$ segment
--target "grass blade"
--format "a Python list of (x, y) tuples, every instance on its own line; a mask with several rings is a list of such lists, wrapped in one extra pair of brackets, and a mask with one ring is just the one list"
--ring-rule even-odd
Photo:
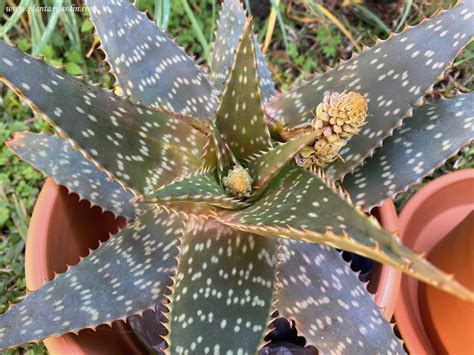
[(41, 39), (42, 33), (44, 32), (45, 28), (41, 14), (39, 11), (35, 11), (35, 7), (39, 6), (38, 4), (38, 0), (33, 0), (29, 7), (29, 11), (28, 13), (29, 19), (31, 26), (31, 33), (32, 53), (36, 53), (37, 51), (36, 49)]
[(366, 7), (362, 5), (355, 2), (351, 2), (351, 4), (362, 16), (363, 17), (377, 25), (377, 26), (387, 34), (389, 34), (390, 30), (386, 24), (375, 14)]
[[(16, 10), (1, 28), (0, 31), (0, 37), (4, 37), (8, 32), (20, 19), (26, 9), (30, 6), (31, 2), (31, 0), (22, 0)], [(3, 3), (2, 7), (3, 8), (5, 6), (4, 1), (1, 2)], [(3, 9), (2, 9), (2, 13), (3, 13)]]
[(252, 14), (250, 3), (250, 0), (244, 0), (245, 4), (245, 7), (247, 11), (248, 16), (250, 16), (251, 18)]
[(349, 40), (353, 45), (355, 49), (360, 50), (360, 48), (358, 44), (353, 37), (351, 33), (337, 17), (330, 11), (322, 5), (317, 3), (313, 3), (313, 1), (311, 1), (311, 5), (314, 9), (325, 17), (337, 27)]
[(171, 11), (170, 1), (168, 0), (163, 0), (162, 22), (162, 29), (165, 30), (167, 29), (169, 22)]
[(266, 32), (264, 45), (262, 50), (264, 54), (267, 51), (270, 44), (273, 33), (276, 20), (277, 19), (282, 32), (285, 48), (287, 51), (288, 47), (288, 43), (286, 31), (284, 22), (279, 8), (280, 0), (271, 0), (272, 8), (268, 21), (268, 26)]
[(155, 0), (154, 3), (154, 16), (156, 25), (160, 28), (162, 28), (162, 9), (163, 11), (162, 4), (162, 0)]
[[(71, 48), (80, 52), (81, 52), (81, 41), (78, 26), (74, 12), (70, 11), (61, 11), (60, 16), (61, 21), (64, 25), (64, 29), (71, 43)], [(72, 6), (71, 0), (64, 0), (64, 6)]]
[(407, 4), (401, 19), (396, 28), (395, 31), (396, 32), (400, 31), (400, 30), (405, 22), (411, 9), (413, 2), (413, 0), (407, 0)]
[(194, 15), (193, 11), (190, 6), (187, 0), (181, 0), (182, 6), (183, 4), (184, 9), (192, 24), (192, 26), (196, 34), (197, 38), (203, 49), (203, 58), (204, 60), (208, 61), (210, 57), (209, 46), (205, 36), (199, 23)]
[(212, 0), (212, 13), (211, 28), (209, 32), (210, 34), (210, 41), (212, 41), (215, 30), (216, 25), (217, 21), (216, 16), (217, 18), (217, 10), (216, 1), (218, 0)]
[(63, 0), (54, 0), (53, 5), (53, 9), (52, 13), (49, 18), (48, 23), (46, 27), (44, 32), (43, 32), (38, 44), (34, 48), (32, 53), (34, 57), (40, 54), (43, 48), (49, 40), (52, 34), (56, 27), (57, 22), (61, 11), (61, 8), (63, 4)]

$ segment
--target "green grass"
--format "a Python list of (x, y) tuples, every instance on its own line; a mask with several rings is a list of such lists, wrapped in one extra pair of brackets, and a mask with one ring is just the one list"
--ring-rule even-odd
[[(38, 172), (12, 154), (3, 143), (10, 138), (12, 133), (17, 131), (30, 130), (37, 132), (47, 130), (44, 121), (34, 118), (30, 109), (20, 103), (17, 96), (8, 90), (3, 96), (3, 104), (0, 110), (0, 212), (0, 286), (2, 292), (0, 296), (0, 314), (8, 309), (8, 302), (17, 302), (24, 296), (25, 290), (24, 267), (24, 248), (30, 214), (40, 187), (40, 183), (43, 179), (42, 174)], [(42, 345), (33, 345), (20, 350), (36, 354), (44, 352)]]
[[(0, 87), (2, 95), (0, 114), (0, 289), (5, 290), (0, 297), (0, 313), (6, 310), (9, 302), (19, 302), (25, 293), (24, 266), (24, 247), (29, 217), (44, 178), (27, 164), (20, 161), (3, 144), (14, 132), (28, 130), (37, 132), (50, 130), (41, 119), (36, 118), (28, 107), (21, 103), (16, 95), (5, 87)], [(267, 57), (278, 86), (281, 90), (289, 90), (290, 85), (297, 85), (317, 71), (323, 71), (325, 65), (334, 66), (340, 57), (347, 58), (352, 48), (346, 37), (329, 21), (310, 13), (304, 5), (294, 5), (291, 11), (282, 12), (288, 43), (287, 48), (280, 28), (275, 29)], [(25, 14), (14, 23), (2, 39), (9, 39), (24, 51), (38, 50), (50, 64), (63, 65), (65, 70), (74, 75), (85, 75), (89, 81), (97, 82), (108, 89), (113, 86), (113, 77), (107, 73), (108, 65), (102, 62), (103, 56), (98, 50), (91, 50), (94, 46), (93, 28), (87, 13), (73, 15), (60, 14), (53, 31), (46, 32), (50, 18), (45, 15), (31, 19)], [(182, 1), (170, 1), (171, 6), (168, 23), (166, 0), (140, 0), (138, 4), (140, 9), (159, 16), (157, 23), (162, 26), (166, 25), (171, 36), (192, 55), (197, 56), (200, 63), (205, 64), (205, 59), (200, 55), (205, 47), (211, 45), (219, 1), (197, 0), (187, 2), (195, 16), (193, 20), (186, 16), (189, 11)], [(373, 35), (386, 38), (386, 26), (392, 30), (399, 25), (399, 19), (396, 15), (387, 13), (380, 8), (367, 7), (367, 11), (358, 7), (331, 7), (332, 1), (324, 5), (348, 28), (355, 39), (368, 45), (373, 44)], [(472, 43), (457, 61), (455, 67), (436, 87), (436, 92), (451, 93), (456, 89), (472, 90), (474, 86), (472, 79), (472, 71), (474, 64), (474, 46)], [(425, 179), (423, 183), (450, 171), (474, 166), (474, 148), (471, 146), (449, 161), (446, 167), (437, 170), (432, 177)], [(421, 12), (429, 15), (440, 1), (419, 1), (414, 1), (406, 20), (411, 24), (419, 22)], [(40, 344), (18, 348), (7, 353), (21, 353), (40, 354), (46, 351)], [(255, 27), (261, 43), (265, 34), (266, 20), (255, 18)], [(417, 188), (397, 196), (397, 203), (400, 208)], [(1, 9), (0, 23), (3, 27), (10, 16)], [(197, 38), (195, 27), (200, 26), (203, 35)], [(302, 17), (311, 17), (312, 22), (303, 23)], [(283, 0), (280, 9), (285, 9), (288, 2)], [(53, 3), (47, 0), (40, 3)], [(8, 5), (14, 1), (5, 1)], [(32, 4), (40, 1), (32, 0)]]

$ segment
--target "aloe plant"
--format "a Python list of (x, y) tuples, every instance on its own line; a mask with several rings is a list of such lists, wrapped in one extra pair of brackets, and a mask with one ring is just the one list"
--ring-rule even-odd
[(165, 338), (172, 353), (228, 352), (254, 353), (264, 344), (274, 312), (295, 322), (301, 334), (322, 352), (403, 352), (401, 344), (364, 287), (334, 248), (350, 251), (397, 268), (414, 277), (472, 302), (474, 294), (398, 241), (395, 235), (383, 230), (365, 208), (375, 206), (424, 177), (473, 138), (473, 94), (462, 94), (413, 110), (473, 34), (474, 3), (466, 1), (353, 56), (345, 62), (288, 93), (275, 95), (269, 72), (239, 0), (225, 0), (210, 66), (210, 80), (175, 43), (126, 0), (89, 0), (90, 13), (107, 58), (126, 97), (119, 96), (71, 76), (0, 41), (0, 77), (54, 127), (58, 135), (17, 134), (8, 144), (15, 153), (83, 199), (128, 219), (129, 225), (95, 251), (0, 316), (0, 349), (131, 317), (138, 323), (144, 311), (165, 304), (168, 333)]

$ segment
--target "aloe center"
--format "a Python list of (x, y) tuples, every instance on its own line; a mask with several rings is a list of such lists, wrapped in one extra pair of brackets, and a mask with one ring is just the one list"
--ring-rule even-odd
[(252, 190), (253, 179), (250, 175), (248, 170), (240, 165), (236, 165), (231, 169), (229, 171), (227, 176), (223, 177), (222, 182), (226, 190), (226, 192), (234, 197), (241, 198), (250, 197)]

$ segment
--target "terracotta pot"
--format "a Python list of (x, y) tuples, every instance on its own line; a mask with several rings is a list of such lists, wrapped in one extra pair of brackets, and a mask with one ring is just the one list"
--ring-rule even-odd
[[(100, 241), (106, 241), (111, 233), (115, 233), (127, 223), (124, 218), (115, 219), (111, 213), (102, 213), (99, 207), (91, 207), (87, 201), (80, 201), (77, 195), (68, 193), (66, 189), (55, 184), (52, 179), (48, 179), (45, 184), (37, 200), (31, 220), (28, 232), (25, 261), (26, 284), (29, 290), (35, 290), (41, 287), (45, 280), (50, 280), (54, 277), (54, 273), (62, 273), (66, 271), (67, 265), (73, 265), (89, 254), (89, 249), (94, 249), (98, 247)], [(105, 325), (101, 326), (95, 332), (91, 329), (80, 331), (78, 335), (69, 334), (59, 337), (51, 337), (43, 341), (51, 354), (147, 354), (125, 322), (117, 321), (110, 327)]]
[[(394, 313), (395, 308), (397, 301), (402, 274), (401, 271), (383, 264), (375, 264), (374, 268), (371, 272), (370, 279), (368, 287), (369, 291), (375, 294), (375, 303), (383, 310), (384, 318), (390, 322)], [(399, 226), (398, 215), (393, 200), (387, 199), (380, 207), (373, 210), (370, 212), (378, 219), (385, 230), (398, 234)]]
[[(474, 209), (474, 169), (468, 169), (446, 175), (431, 182), (414, 195), (403, 209), (400, 216), (400, 236), (404, 244), (419, 252), (425, 252), (434, 264), (448, 273), (454, 273), (456, 278), (472, 289), (474, 278), (473, 272), (474, 241), (472, 229), (470, 231), (470, 237), (458, 238), (449, 233)], [(413, 278), (402, 276), (400, 294), (394, 315), (401, 333), (410, 352), (414, 354), (454, 353), (458, 354), (474, 353), (472, 346), (474, 318), (469, 319), (470, 314), (472, 318), (473, 305), (463, 302), (448, 294), (418, 282)], [(463, 324), (463, 320), (468, 322)]]
[[(96, 249), (100, 241), (108, 240), (109, 233), (113, 233), (126, 224), (123, 218), (115, 219), (111, 213), (102, 213), (98, 207), (90, 208), (88, 201), (79, 201), (76, 194), (68, 194), (66, 189), (55, 184), (52, 179), (48, 179), (41, 192), (34, 209), (29, 229), (26, 251), (26, 280), (28, 289), (33, 290), (40, 288), (44, 280), (51, 280), (54, 276), (54, 272), (60, 273), (66, 271), (66, 265), (72, 265), (78, 263), (81, 257), (89, 255), (89, 249)], [(105, 326), (100, 326), (96, 332), (89, 330), (80, 331), (78, 335), (69, 334), (59, 337), (51, 337), (45, 340), (45, 344), (51, 354), (140, 354), (146, 352), (128, 326), (122, 322), (114, 322), (112, 328)], [(390, 320), (392, 316), (400, 281), (400, 273), (392, 268), (384, 266), (375, 269), (370, 286), (376, 293), (376, 302), (384, 311), (385, 319)], [(387, 200), (381, 208), (375, 213), (383, 225), (387, 230), (394, 231), (398, 229), (398, 218), (392, 200)]]
[[(425, 284), (421, 284), (419, 292), (420, 313), (425, 327), (435, 348), (439, 353), (452, 354), (474, 353), (474, 303), (461, 300), (452, 295)], [(457, 280), (470, 289), (474, 289), (474, 210), (469, 215), (432, 249), (428, 257), (431, 262), (447, 272), (456, 275)]]

